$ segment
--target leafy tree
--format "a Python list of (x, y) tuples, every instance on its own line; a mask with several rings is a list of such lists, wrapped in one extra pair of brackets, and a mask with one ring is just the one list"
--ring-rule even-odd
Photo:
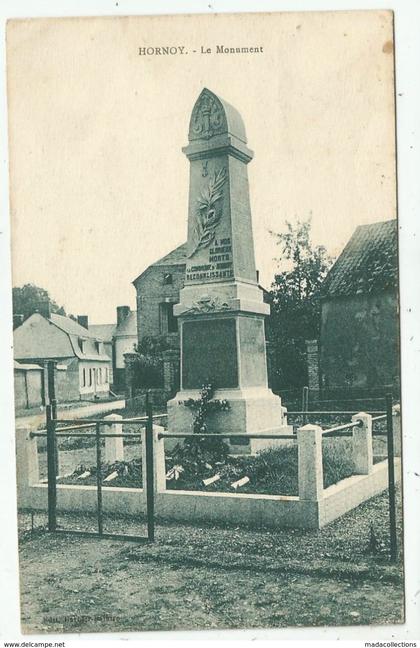
[(280, 248), (280, 256), (278, 263), (286, 262), (286, 268), (276, 274), (270, 290), (271, 306), (271, 314), (268, 324), (268, 336), (270, 343), (271, 379), (273, 389), (300, 387), (307, 384), (307, 374), (305, 340), (318, 338), (320, 323), (320, 287), (333, 261), (328, 255), (324, 246), (314, 246), (311, 241), (311, 216), (306, 220), (297, 220), (295, 226), (286, 220), (286, 231), (281, 233), (270, 232), (277, 238), (277, 243)]
[(167, 336), (163, 335), (158, 335), (154, 336), (143, 336), (139, 342), (134, 348), (135, 352), (145, 356), (154, 355), (160, 356), (162, 352), (168, 349), (172, 348), (171, 344)]
[(30, 283), (24, 285), (21, 287), (13, 287), (12, 293), (13, 305), (13, 313), (17, 315), (23, 315), (23, 319), (25, 320), (37, 310), (44, 304), (49, 301), (52, 314), (55, 313), (62, 315), (66, 315), (64, 308), (58, 305), (50, 296), (47, 290)]

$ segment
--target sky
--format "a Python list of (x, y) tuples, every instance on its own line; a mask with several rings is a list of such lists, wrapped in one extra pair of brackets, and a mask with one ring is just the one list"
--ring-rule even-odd
[[(256, 153), (248, 167), (256, 260), (263, 286), (269, 286), (276, 270), (278, 250), (270, 231), (284, 231), (285, 222), (312, 216), (313, 243), (324, 245), (331, 255), (338, 255), (358, 225), (396, 217), (395, 181), (392, 16), (386, 11), (339, 12), (112, 18), (42, 19), (8, 22), (7, 54), (13, 285), (32, 282), (48, 290), (52, 298), (72, 314), (88, 314), (90, 323), (115, 322), (115, 306), (127, 304), (135, 308), (135, 291), (131, 282), (150, 264), (187, 239), (189, 163), (181, 149), (186, 146), (190, 113), (203, 87), (207, 87), (237, 108), (245, 123), (249, 147)], [(139, 47), (167, 46), (182, 46), (189, 54), (169, 56), (139, 56)], [(216, 45), (263, 47), (263, 53), (242, 55), (216, 54)], [(213, 52), (201, 55), (201, 46)]]

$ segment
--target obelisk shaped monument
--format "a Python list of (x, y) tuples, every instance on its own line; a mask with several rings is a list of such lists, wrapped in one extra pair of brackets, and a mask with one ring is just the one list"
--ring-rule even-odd
[[(281, 400), (268, 389), (264, 321), (270, 310), (257, 283), (247, 167), (254, 155), (247, 145), (244, 123), (237, 110), (207, 89), (203, 89), (192, 111), (189, 129), (189, 145), (182, 150), (190, 161), (188, 232), (188, 254), (184, 287), (180, 293), (180, 303), (175, 306), (174, 313), (178, 317), (181, 343), (181, 388), (175, 398), (168, 403), (168, 431), (173, 432), (190, 432), (193, 413), (183, 402), (191, 398), (198, 399), (201, 386), (210, 383), (215, 390), (215, 398), (228, 400), (228, 411), (212, 412), (205, 421), (209, 430), (243, 435), (254, 432), (284, 433)], [(249, 452), (266, 445), (257, 441), (245, 442), (239, 439), (238, 452)]]

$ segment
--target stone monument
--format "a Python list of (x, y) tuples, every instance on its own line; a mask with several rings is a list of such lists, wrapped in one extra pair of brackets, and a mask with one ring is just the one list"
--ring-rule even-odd
[(264, 321), (269, 310), (257, 281), (254, 252), (247, 167), (254, 154), (248, 147), (243, 121), (236, 109), (207, 89), (203, 89), (193, 108), (189, 129), (189, 144), (183, 150), (190, 162), (189, 210), (188, 219), (188, 254), (184, 287), (180, 293), (180, 303), (175, 306), (174, 313), (178, 318), (181, 344), (181, 364), (180, 391), (168, 404), (168, 432), (190, 432), (193, 413), (183, 402), (191, 398), (198, 399), (202, 384), (211, 383), (215, 390), (214, 398), (228, 400), (229, 410), (213, 412), (206, 422), (209, 430), (242, 435), (237, 444), (231, 441), (232, 451), (238, 453), (253, 452), (274, 443), (245, 438), (247, 433), (290, 434), (292, 429), (287, 426), (280, 398), (268, 389)]

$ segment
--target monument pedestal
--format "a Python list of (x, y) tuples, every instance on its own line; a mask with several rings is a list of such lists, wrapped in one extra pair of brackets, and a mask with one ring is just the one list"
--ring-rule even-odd
[[(199, 399), (202, 386), (211, 383), (215, 399), (228, 401), (228, 410), (211, 411), (205, 421), (208, 431), (239, 435), (238, 443), (230, 442), (233, 453), (241, 454), (253, 452), (281, 443), (281, 434), (291, 434), (291, 428), (287, 426), (280, 399), (268, 389), (264, 323), (270, 307), (263, 301), (263, 291), (258, 285), (255, 265), (247, 167), (254, 154), (248, 148), (243, 122), (237, 110), (205, 88), (195, 104), (190, 121), (189, 145), (183, 149), (190, 162), (190, 181), (188, 235), (188, 254), (184, 287), (180, 293), (180, 303), (175, 306), (174, 313), (178, 318), (181, 343), (181, 390), (168, 404), (168, 433), (191, 433), (194, 413), (183, 401)], [(245, 439), (250, 433), (279, 434), (279, 440)]]
[[(279, 397), (273, 394), (269, 388), (257, 388), (243, 389), (219, 389), (215, 391), (214, 398), (227, 401), (229, 406), (228, 410), (214, 412), (205, 420), (209, 433), (238, 434), (238, 442), (225, 440), (230, 446), (232, 454), (254, 454), (259, 451), (269, 448), (287, 444), (287, 440), (281, 441), (281, 435), (289, 435), (293, 433), (293, 427), (288, 425)], [(168, 402), (168, 432), (192, 432), (193, 411), (182, 403), (189, 399), (199, 399), (201, 390), (181, 390), (174, 399)], [(246, 433), (276, 434), (280, 439), (246, 439)], [(176, 444), (170, 443), (168, 448)]]
[[(181, 303), (175, 306), (174, 312), (178, 316), (181, 345), (181, 390), (168, 404), (168, 432), (191, 432), (194, 412), (183, 403), (189, 399), (198, 400), (202, 386), (210, 383), (215, 390), (213, 398), (228, 401), (228, 410), (213, 411), (206, 420), (208, 433), (238, 434), (238, 442), (230, 441), (232, 454), (247, 454), (286, 443), (280, 437), (292, 433), (292, 427), (288, 426), (281, 399), (268, 388), (265, 344), (264, 319), (270, 308), (264, 303), (261, 289), (256, 285), (234, 282), (187, 286), (181, 292)], [(252, 433), (279, 435), (279, 440), (245, 439), (246, 435)]]

